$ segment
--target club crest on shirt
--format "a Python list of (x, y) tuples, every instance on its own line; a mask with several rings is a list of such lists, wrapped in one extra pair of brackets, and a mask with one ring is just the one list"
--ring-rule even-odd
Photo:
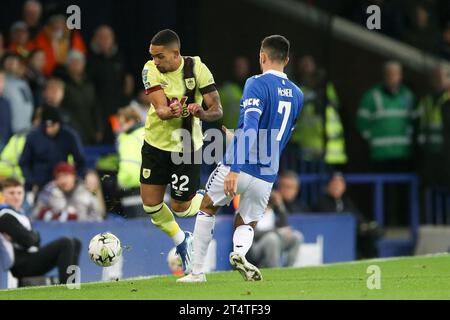
[(142, 174), (145, 179), (148, 179), (149, 178), (151, 174), (151, 170), (149, 169), (143, 168), (143, 170)]
[(195, 88), (196, 84), (195, 78), (189, 78), (185, 79), (186, 88), (190, 90), (193, 90)]

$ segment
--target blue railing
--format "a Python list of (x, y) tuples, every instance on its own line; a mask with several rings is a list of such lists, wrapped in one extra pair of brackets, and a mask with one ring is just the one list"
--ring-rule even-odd
[[(414, 174), (344, 174), (347, 184), (370, 184), (374, 185), (373, 202), (373, 206), (374, 218), (382, 228), (385, 224), (384, 199), (384, 190), (385, 184), (409, 184), (410, 224), (412, 239), (415, 242), (419, 225), (419, 178)], [(319, 174), (304, 174), (300, 175), (303, 197), (314, 203), (322, 192), (327, 180), (327, 176)]]
[(426, 216), (425, 214), (426, 223), (430, 225), (433, 224), (441, 225), (446, 224), (450, 224), (450, 193), (448, 187), (440, 186), (431, 186), (426, 188), (425, 194), (425, 198)]
[[(374, 185), (373, 201), (373, 210), (376, 221), (381, 227), (385, 224), (384, 201), (384, 185), (388, 183), (409, 184), (410, 215), (410, 227), (415, 241), (419, 223), (419, 178), (413, 174), (385, 174), (346, 174), (345, 178), (348, 184), (370, 184)], [(326, 184), (327, 175), (319, 173), (312, 173), (310, 174), (302, 174), (300, 179), (303, 186), (301, 194), (302, 199), (306, 199), (306, 203), (317, 203), (318, 197), (323, 193), (323, 189)], [(446, 207), (447, 221), (450, 222), (450, 197), (446, 197), (444, 206), (444, 200), (438, 201), (432, 201), (434, 193), (429, 193), (427, 204), (427, 223), (431, 223), (433, 220), (432, 212), (436, 211), (436, 223), (443, 221), (444, 212), (443, 208)], [(97, 159), (103, 155), (116, 152), (114, 145), (101, 145), (99, 146), (85, 146), (85, 152), (88, 159), (89, 167), (94, 167)], [(326, 172), (326, 165), (322, 162), (299, 162), (301, 168), (300, 172)], [(204, 166), (202, 174), (202, 180), (206, 180), (210, 172)], [(435, 210), (432, 210), (433, 206)]]

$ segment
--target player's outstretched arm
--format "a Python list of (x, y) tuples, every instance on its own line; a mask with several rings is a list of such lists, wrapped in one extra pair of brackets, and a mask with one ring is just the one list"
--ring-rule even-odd
[(223, 116), (223, 112), (222, 108), (219, 94), (217, 90), (213, 91), (203, 95), (203, 99), (207, 107), (207, 110), (204, 110), (202, 106), (198, 104), (194, 103), (189, 105), (188, 108), (189, 112), (194, 116), (199, 118), (203, 121), (211, 122), (219, 120)]
[(150, 92), (149, 97), (152, 105), (153, 105), (158, 116), (162, 120), (166, 120), (174, 118), (177, 118), (181, 116), (182, 108), (181, 104), (178, 102), (168, 105), (166, 96), (163, 90), (156, 90), (158, 91)]

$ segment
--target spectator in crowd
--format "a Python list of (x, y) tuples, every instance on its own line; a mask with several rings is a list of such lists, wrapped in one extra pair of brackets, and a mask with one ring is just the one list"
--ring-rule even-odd
[[(310, 210), (307, 205), (302, 202), (298, 197), (300, 190), (300, 182), (298, 174), (292, 171), (285, 171), (280, 174), (277, 185), (277, 189), (273, 192), (272, 197), (276, 200), (280, 198), (289, 213), (302, 213), (309, 212)], [(278, 204), (279, 200), (274, 202)]]
[(441, 47), (441, 56), (446, 59), (450, 61), (450, 22), (448, 22), (442, 34)]
[(99, 142), (100, 134), (98, 130), (101, 119), (98, 111), (99, 109), (96, 103), (95, 86), (86, 76), (85, 67), (85, 54), (75, 50), (70, 52), (68, 57), (67, 74), (68, 75), (65, 88), (65, 97), (63, 103), (65, 109), (70, 115), (70, 120), (69, 125), (73, 128), (80, 134), (83, 144), (93, 144)]
[(411, 26), (406, 32), (403, 37), (404, 41), (417, 48), (425, 51), (431, 53), (437, 53), (439, 48), (440, 35), (440, 31), (436, 23), (430, 18), (430, 13), (425, 6), (421, 5), (416, 5), (412, 11)]
[(36, 50), (31, 51), (28, 57), (27, 69), (25, 74), (25, 78), (29, 85), (32, 92), (35, 109), (43, 105), (43, 93), (46, 83), (46, 79), (43, 73), (43, 68), (45, 64), (45, 52), (39, 49), (34, 49)]
[(12, 119), (11, 122), (13, 134), (21, 131), (29, 129), (31, 125), (32, 116), (34, 108), (33, 97), (28, 83), (21, 78), (21, 57), (13, 53), (7, 53), (3, 59), (3, 66), (6, 73), (6, 81), (4, 91), (4, 97), (10, 102)]
[(110, 118), (115, 116), (119, 108), (127, 104), (125, 91), (127, 74), (123, 58), (119, 51), (115, 41), (115, 36), (111, 27), (103, 25), (96, 29), (91, 45), (91, 49), (88, 56), (87, 65), (88, 74), (89, 78), (93, 80), (98, 100), (97, 108), (100, 108), (102, 123), (101, 122), (102, 138), (102, 142), (112, 144), (115, 140), (111, 126)]
[[(395, 173), (412, 171), (412, 158), (414, 129), (415, 107), (415, 99), (411, 90), (402, 83), (402, 66), (397, 62), (391, 61), (384, 64), (384, 82), (375, 86), (365, 93), (360, 103), (356, 119), (356, 126), (359, 132), (369, 145), (370, 153), (370, 170), (376, 172), (382, 172)], [(406, 214), (408, 208), (407, 203), (408, 195), (406, 186), (400, 185), (386, 185), (386, 194), (385, 209), (388, 225), (399, 225), (406, 224), (408, 218)]]
[[(23, 151), (28, 133), (31, 131), (31, 127), (29, 130), (22, 131), (13, 135), (9, 140), (7, 144), (3, 150), (0, 154), (0, 181), (4, 178), (13, 178), (18, 180), (22, 183), (24, 183), (23, 175), (19, 163), (20, 157)], [(42, 108), (38, 108), (35, 113), (33, 119), (33, 127), (36, 128), (40, 127), (41, 123), (42, 112)]]
[[(303, 242), (303, 235), (298, 231), (293, 229), (288, 223), (287, 215), (289, 214), (282, 205), (282, 199), (278, 196), (274, 197), (272, 196), (263, 218), (258, 223), (255, 229), (254, 241), (247, 257), (249, 261), (259, 267), (275, 268), (284, 266), (289, 267), (294, 266), (298, 255), (300, 246)], [(283, 262), (283, 255), (286, 255), (286, 261)], [(273, 210), (275, 205), (278, 209), (277, 211)]]
[(43, 110), (41, 126), (33, 130), (28, 134), (22, 155), (21, 155), (19, 163), (25, 178), (27, 190), (32, 190), (35, 194), (53, 179), (53, 170), (59, 162), (67, 161), (69, 156), (73, 156), (79, 176), (84, 177), (86, 170), (86, 163), (81, 142), (79, 136), (76, 132), (62, 124), (61, 117), (57, 109), (51, 108), (47, 108)]
[(435, 170), (445, 162), (445, 157), (444, 128), (443, 115), (444, 109), (450, 107), (450, 82), (448, 72), (444, 66), (440, 66), (432, 72), (431, 79), (431, 83), (432, 91), (421, 99), (418, 105), (418, 122), (417, 135), (419, 151), (416, 157), (419, 171), (425, 184), (433, 186), (444, 185), (446, 176), (442, 174), (441, 170)]
[(334, 172), (331, 176), (326, 189), (326, 193), (322, 195), (319, 199), (317, 206), (314, 211), (330, 213), (353, 213), (357, 217), (359, 221), (363, 220), (363, 219), (358, 210), (351, 199), (346, 192), (347, 189), (345, 180), (343, 175), (339, 172)]
[(226, 82), (219, 88), (219, 92), (224, 110), (228, 110), (227, 111), (221, 120), (223, 125), (229, 129), (233, 129), (237, 128), (240, 110), (240, 100), (242, 96), (245, 82), (250, 75), (250, 63), (248, 58), (244, 56), (238, 56), (233, 59), (232, 75), (232, 79)]
[(9, 102), (3, 95), (5, 84), (6, 78), (6, 74), (0, 68), (0, 153), (7, 143), (9, 139), (12, 134), (11, 122), (12, 118), (11, 113), (11, 107)]
[(144, 127), (141, 121), (141, 117), (139, 111), (134, 107), (130, 106), (119, 110), (118, 115), (121, 131), (118, 137), (117, 142), (118, 151), (119, 155), (118, 184), (121, 189), (122, 196), (121, 201), (125, 216), (128, 218), (142, 217), (147, 216), (142, 209), (142, 201), (140, 197), (140, 185), (139, 180), (141, 165), (141, 155), (140, 151), (144, 141)]
[(82, 181), (77, 181), (77, 175), (74, 167), (65, 162), (61, 162), (55, 167), (53, 175), (54, 180), (47, 184), (39, 195), (32, 215), (33, 219), (48, 221), (55, 220), (63, 222), (75, 220), (78, 221), (101, 221), (104, 215), (95, 196), (89, 192)]
[(71, 50), (77, 50), (83, 53), (86, 53), (86, 47), (83, 38), (78, 30), (69, 30), (66, 25), (66, 17), (62, 14), (52, 14), (49, 18), (46, 24), (36, 37), (35, 42), (36, 47), (43, 50), (45, 53), (45, 59), (44, 74), (47, 78), (54, 73), (56, 67), (63, 69), (67, 62), (68, 55)]
[(141, 121), (144, 125), (145, 124), (147, 117), (148, 111), (151, 104), (149, 97), (150, 96), (145, 94), (145, 89), (141, 89), (138, 93), (136, 98), (130, 102), (130, 106), (136, 107), (138, 109), (141, 116)]
[(357, 221), (357, 249), (359, 258), (371, 258), (377, 256), (376, 242), (382, 234), (376, 222), (372, 221), (367, 221), (354, 204), (351, 198), (348, 196), (346, 182), (343, 175), (339, 172), (335, 172), (331, 176), (326, 188), (326, 192), (321, 196), (315, 209), (316, 212), (331, 213), (350, 213), (354, 215)]
[(2, 32), (0, 32), (0, 61), (1, 61), (6, 51), (5, 46), (5, 41), (4, 36)]
[(384, 82), (375, 86), (365, 93), (360, 103), (357, 115), (356, 124), (357, 128), (363, 137), (369, 144), (371, 153), (370, 156), (373, 162), (375, 171), (385, 171), (389, 172), (396, 171), (407, 171), (411, 170), (410, 160), (413, 143), (412, 139), (413, 131), (414, 105), (414, 96), (410, 89), (402, 83), (402, 66), (397, 62), (391, 61), (384, 64)]
[(59, 115), (61, 116), (61, 120), (64, 125), (68, 126), (72, 126), (72, 115), (70, 111), (64, 106), (64, 100), (66, 88), (65, 83), (61, 79), (57, 78), (50, 78), (46, 83), (43, 93), (43, 103), (42, 108), (45, 109), (50, 108), (58, 110)]
[(26, 24), (28, 28), (30, 34), (30, 38), (33, 39), (37, 36), (38, 33), (41, 28), (42, 5), (39, 1), (35, 0), (27, 0), (23, 7), (23, 20)]
[(21, 21), (18, 21), (11, 26), (10, 33), (10, 38), (9, 51), (19, 55), (24, 59), (28, 57), (31, 51), (33, 50), (34, 46), (33, 42), (30, 39), (28, 28), (25, 22)]
[(22, 206), (24, 199), (24, 189), (22, 184), (18, 181), (14, 179), (7, 179), (1, 185), (1, 190), (5, 199), (6, 205), (0, 206), (0, 255), (2, 262), (6, 262), (6, 269), (10, 269), (13, 276), (19, 279), (19, 286), (21, 278), (30, 277), (43, 276), (57, 266), (59, 275), (59, 282), (64, 285), (67, 281), (69, 276), (67, 272), (67, 268), (72, 265), (78, 265), (81, 248), (81, 241), (75, 238), (60, 238), (40, 248), (41, 239), (39, 233), (33, 229), (29, 219), (22, 212)]
[[(309, 55), (305, 55), (298, 60), (297, 69), (298, 82), (304, 93), (304, 105), (301, 116), (292, 137), (292, 143), (296, 144), (300, 149), (302, 160), (309, 162), (312, 167), (316, 162), (324, 162), (330, 166), (344, 166), (347, 162), (346, 147), (345, 143), (344, 130), (339, 113), (339, 101), (334, 86), (326, 77), (325, 71), (317, 66), (314, 58)], [(294, 153), (299, 153), (297, 148)], [(317, 171), (312, 168), (311, 171)]]

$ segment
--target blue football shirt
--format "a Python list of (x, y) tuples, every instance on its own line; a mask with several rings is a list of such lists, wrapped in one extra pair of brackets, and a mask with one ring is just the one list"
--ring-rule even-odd
[(231, 166), (231, 171), (238, 173), (242, 171), (268, 182), (275, 182), (278, 173), (280, 156), (291, 136), (303, 105), (303, 91), (288, 79), (286, 74), (273, 70), (269, 70), (263, 74), (251, 77), (246, 82), (241, 102), (240, 116), (233, 142), (228, 148), (224, 160), (224, 164)]

